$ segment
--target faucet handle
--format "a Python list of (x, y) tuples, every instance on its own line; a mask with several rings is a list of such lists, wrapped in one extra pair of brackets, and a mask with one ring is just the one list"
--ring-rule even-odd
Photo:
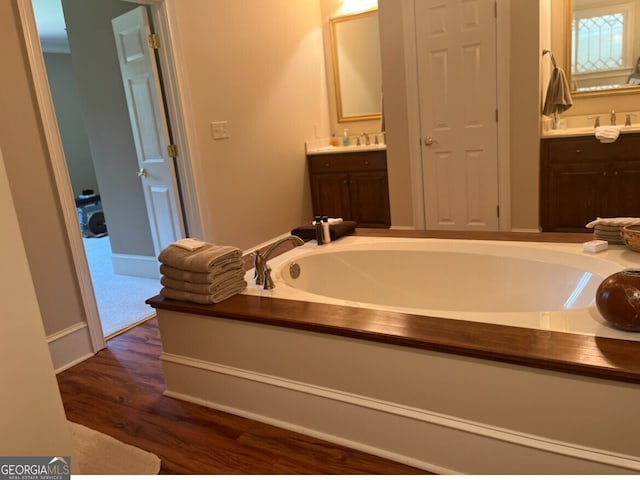
[(251, 253), (253, 258), (254, 268), (254, 281), (256, 285), (262, 285), (264, 281), (264, 275), (263, 258), (260, 252), (257, 250)]
[(627, 113), (625, 119), (625, 126), (630, 126), (632, 125), (631, 118), (637, 116), (637, 114)]

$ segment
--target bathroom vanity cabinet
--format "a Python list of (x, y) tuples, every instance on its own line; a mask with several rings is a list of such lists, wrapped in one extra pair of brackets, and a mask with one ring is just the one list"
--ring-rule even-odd
[(390, 209), (386, 157), (386, 150), (367, 150), (363, 151), (315, 154), (307, 154), (312, 197), (313, 215), (340, 217), (346, 220), (355, 220), (359, 227), (386, 228), (390, 226)]
[(640, 134), (621, 134), (617, 141), (607, 144), (601, 143), (594, 137), (542, 138), (541, 143), (540, 200), (540, 223), (543, 231), (571, 232), (592, 232), (584, 226), (598, 217), (640, 217)]

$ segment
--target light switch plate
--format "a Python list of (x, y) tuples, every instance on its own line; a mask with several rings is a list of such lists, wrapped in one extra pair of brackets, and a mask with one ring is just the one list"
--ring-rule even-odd
[(217, 140), (230, 138), (228, 127), (228, 121), (217, 121), (215, 122), (211, 122), (211, 133), (213, 140)]

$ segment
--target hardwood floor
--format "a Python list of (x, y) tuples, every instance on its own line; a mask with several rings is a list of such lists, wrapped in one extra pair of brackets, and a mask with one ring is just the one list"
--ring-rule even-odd
[(163, 396), (164, 384), (160, 361), (161, 343), (157, 322), (154, 318), (109, 341), (106, 348), (95, 356), (59, 374), (58, 382), (68, 419), (105, 433), (125, 442), (157, 454), (162, 460), (161, 474), (424, 474), (428, 473), (411, 467), (251, 420)]

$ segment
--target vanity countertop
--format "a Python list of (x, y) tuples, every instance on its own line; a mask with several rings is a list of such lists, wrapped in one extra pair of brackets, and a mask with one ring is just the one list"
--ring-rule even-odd
[(386, 145), (379, 144), (377, 145), (373, 144), (371, 145), (362, 145), (340, 146), (331, 146), (311, 147), (307, 146), (306, 151), (307, 155), (333, 154), (342, 153), (360, 152), (367, 151), (373, 151), (386, 150)]
[[(588, 127), (578, 127), (553, 129), (542, 131), (541, 138), (557, 138), (566, 137), (589, 136), (595, 136), (595, 128), (592, 126)], [(640, 132), (640, 125), (634, 125), (630, 126), (620, 126), (620, 134), (623, 135), (627, 133), (636, 133)]]

